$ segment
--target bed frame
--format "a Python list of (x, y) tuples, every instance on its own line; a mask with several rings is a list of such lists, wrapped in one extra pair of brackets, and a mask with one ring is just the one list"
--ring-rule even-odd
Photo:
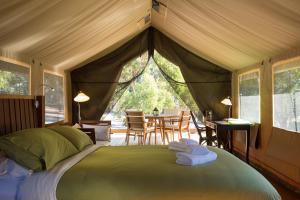
[[(0, 136), (6, 135), (17, 131), (30, 128), (43, 127), (45, 120), (44, 116), (45, 110), (45, 100), (44, 96), (28, 96), (6, 95), (0, 95)], [(35, 102), (38, 101), (39, 106), (35, 109)]]

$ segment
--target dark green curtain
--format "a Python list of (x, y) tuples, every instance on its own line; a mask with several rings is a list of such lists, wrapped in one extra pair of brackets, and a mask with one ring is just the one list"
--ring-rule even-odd
[[(137, 68), (133, 69), (132, 70), (132, 66), (129, 66), (133, 63), (132, 62), (128, 62), (125, 66), (123, 66), (122, 74), (125, 71), (129, 72), (130, 71), (131, 72), (131, 76), (129, 79), (125, 80), (120, 80), (122, 76), (120, 78), (114, 93), (102, 117), (105, 117), (105, 115), (110, 113), (116, 104), (131, 84), (143, 74), (149, 62), (150, 57), (147, 51), (144, 55), (138, 55), (142, 58), (143, 56), (144, 58), (146, 53), (147, 58), (145, 59), (141, 59)], [(135, 59), (137, 58), (132, 58)], [(128, 69), (129, 67), (129, 71)]]
[[(157, 30), (151, 27), (140, 34), (116, 50), (101, 58), (71, 72), (72, 88), (73, 99), (80, 90), (90, 96), (90, 100), (81, 104), (81, 115), (82, 119), (100, 119), (107, 108), (112, 108), (116, 102), (116, 99), (109, 105), (111, 99), (114, 93), (117, 99), (120, 98), (125, 90), (132, 81), (142, 74), (142, 72), (133, 77), (131, 80), (121, 83), (118, 82), (123, 68), (129, 61), (147, 51), (149, 56), (152, 56), (155, 62), (154, 49), (162, 56), (179, 67), (184, 78), (184, 87), (187, 86), (199, 108), (203, 112), (206, 110), (212, 110), (214, 114), (214, 119), (220, 119), (228, 116), (227, 108), (219, 102), (224, 98), (231, 95), (231, 72), (220, 67), (201, 58), (187, 50)], [(157, 63), (164, 76), (169, 82), (176, 92), (176, 84), (183, 84), (171, 79), (173, 78), (167, 74), (164, 74), (163, 67)], [(76, 122), (78, 118), (77, 113), (77, 104), (73, 101), (73, 122)]]
[[(127, 62), (136, 57), (140, 55), (144, 52), (148, 50), (148, 29), (129, 41), (119, 48), (103, 57), (88, 64), (71, 72), (72, 89), (72, 93), (73, 99), (80, 90), (90, 97), (90, 100), (81, 104), (81, 115), (82, 119), (100, 119), (102, 115), (107, 107), (118, 85), (118, 81), (123, 67)], [(73, 101), (73, 122), (78, 122), (78, 117), (77, 113), (78, 109), (77, 103)], [(122, 85), (125, 87), (126, 84)]]
[(152, 28), (150, 32), (152, 34), (153, 48), (162, 56), (171, 62), (179, 67), (181, 71), (187, 85), (200, 110), (204, 113), (205, 110), (212, 110), (213, 112), (214, 119), (220, 119), (225, 118), (228, 114), (228, 109), (224, 105), (220, 103), (224, 98), (231, 95), (231, 72), (212, 63), (197, 56), (184, 48), (157, 30)]
[[(161, 73), (165, 79), (170, 85), (179, 97), (185, 104), (190, 110), (194, 112), (198, 119), (202, 120), (203, 115), (190, 92), (188, 87), (183, 78), (178, 74), (182, 74), (180, 68), (167, 60), (155, 51), (153, 55), (153, 59), (155, 63), (158, 67)], [(176, 72), (178, 71), (179, 73)]]

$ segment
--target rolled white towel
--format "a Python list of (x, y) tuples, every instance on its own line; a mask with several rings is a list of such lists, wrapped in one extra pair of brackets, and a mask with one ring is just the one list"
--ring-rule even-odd
[(188, 145), (195, 145), (200, 144), (198, 142), (192, 139), (183, 138), (179, 140), (180, 142)]
[(187, 145), (184, 151), (184, 152), (194, 155), (205, 155), (209, 153), (210, 152), (207, 148), (206, 146), (200, 145)]
[(217, 154), (215, 152), (209, 151), (209, 153), (205, 155), (194, 155), (183, 152), (180, 152), (176, 153), (176, 157), (177, 157), (176, 163), (182, 165), (189, 165), (191, 166), (203, 164), (213, 161), (217, 159)]
[(185, 152), (187, 147), (187, 145), (183, 143), (177, 142), (170, 142), (168, 146), (169, 149), (171, 150)]
[(191, 153), (189, 154), (198, 155), (204, 155), (209, 153), (209, 151), (206, 146), (198, 145), (199, 144), (193, 145), (188, 145), (184, 143), (180, 142), (170, 142), (168, 148), (171, 150), (182, 152)]

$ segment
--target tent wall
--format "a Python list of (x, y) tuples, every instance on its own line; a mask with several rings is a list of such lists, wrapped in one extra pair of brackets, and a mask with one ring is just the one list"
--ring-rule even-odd
[[(233, 77), (233, 115), (237, 118), (239, 113), (238, 102), (239, 95), (238, 88), (238, 83), (239, 85), (238, 76), (241, 74), (257, 69), (260, 71), (260, 84), (261, 106), (261, 122), (260, 145), (258, 149), (250, 148), (250, 161), (267, 170), (277, 176), (288, 184), (295, 187), (299, 190), (300, 186), (300, 161), (299, 157), (300, 153), (300, 134), (296, 134), (293, 132), (273, 127), (273, 87), (272, 83), (273, 79), (272, 71), (274, 64), (300, 56), (300, 48), (289, 52), (283, 55), (278, 56), (271, 59), (267, 59), (257, 64), (234, 72)], [(244, 149), (244, 138), (242, 134), (235, 132), (234, 146), (236, 151), (243, 153)]]
[(216, 65), (206, 60), (201, 58), (187, 50), (172, 40), (167, 37), (159, 31), (152, 29), (153, 36), (153, 40), (154, 48), (164, 57), (179, 67), (187, 85), (200, 110), (204, 113), (205, 110), (212, 110), (214, 115), (214, 119), (220, 119), (224, 118), (228, 116), (228, 109), (221, 102), (225, 97), (230, 96), (231, 92), (231, 72)]
[[(124, 65), (129, 61), (134, 58), (140, 55), (144, 52), (148, 50), (148, 30), (146, 30), (140, 34), (123, 45), (119, 48), (112, 52), (106, 55), (71, 72), (72, 90), (72, 100), (80, 90), (90, 97), (90, 101), (81, 104), (81, 117), (84, 119), (100, 119), (106, 108), (114, 92), (116, 87)], [(77, 112), (78, 108), (76, 103), (73, 101), (73, 122), (78, 121), (78, 117)]]
[[(202, 112), (205, 110), (212, 110), (216, 119), (221, 119), (228, 115), (226, 111), (226, 107), (220, 103), (223, 98), (231, 95), (231, 72), (207, 61), (195, 55), (171, 40), (160, 32), (152, 28), (149, 28), (116, 50), (97, 60), (90, 63), (71, 72), (72, 86), (72, 96), (75, 97), (79, 90), (81, 90), (92, 98), (87, 102), (81, 104), (81, 114), (83, 119), (99, 119), (104, 112), (115, 90), (123, 67), (127, 62), (148, 50), (149, 54), (153, 55), (154, 48), (164, 57), (179, 67), (188, 86), (191, 93)], [(77, 105), (73, 102), (73, 122), (76, 122), (78, 118), (77, 113)]]

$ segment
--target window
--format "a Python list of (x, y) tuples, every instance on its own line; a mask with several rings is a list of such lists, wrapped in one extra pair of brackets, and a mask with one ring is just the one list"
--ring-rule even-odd
[(300, 59), (296, 62), (294, 61), (289, 63), (283, 64), (277, 66), (273, 68), (274, 75), (273, 73), (274, 79), (273, 92), (273, 126), (276, 127), (293, 131), (300, 132)]
[(242, 119), (248, 120), (248, 121), (260, 123), (260, 84), (259, 71), (256, 71), (244, 74), (243, 74), (239, 76), (239, 117)]
[(25, 95), (29, 95), (29, 86), (30, 68), (3, 61), (0, 60), (0, 94), (4, 94)]
[(60, 121), (64, 119), (64, 108), (63, 77), (61, 76), (55, 75), (50, 73), (44, 72), (44, 84), (45, 104), (45, 123), (47, 124), (56, 122)]

